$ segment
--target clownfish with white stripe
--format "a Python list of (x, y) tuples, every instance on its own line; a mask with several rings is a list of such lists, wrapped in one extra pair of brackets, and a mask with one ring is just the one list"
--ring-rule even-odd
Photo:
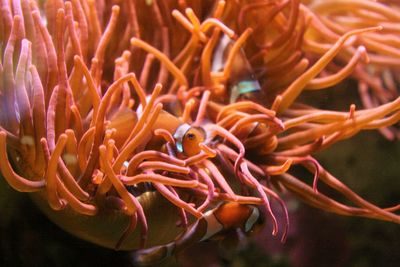
[(201, 150), (199, 144), (199, 143), (203, 142), (206, 138), (206, 133), (204, 129), (200, 127), (195, 127), (185, 123), (179, 126), (176, 130), (173, 136), (176, 142), (176, 148), (179, 153), (183, 154), (188, 157), (198, 154)]
[[(265, 100), (265, 96), (260, 84), (256, 77), (243, 49), (240, 49), (234, 58), (230, 74), (228, 79), (229, 97), (229, 104), (243, 100), (250, 100), (258, 102), (261, 102)], [(234, 41), (223, 33), (217, 46), (214, 51), (211, 68), (212, 72), (222, 72), (225, 68), (228, 56), (231, 51), (234, 44)]]
[(226, 202), (213, 209), (206, 212), (203, 217), (198, 220), (186, 231), (179, 236), (173, 241), (167, 244), (144, 249), (138, 250), (133, 253), (133, 264), (136, 266), (147, 266), (161, 263), (169, 257), (177, 254), (196, 243), (208, 240), (221, 240), (239, 230), (246, 234), (248, 234), (254, 230), (258, 224), (262, 223), (262, 217), (259, 210), (256, 206), (243, 204), (232, 202)]

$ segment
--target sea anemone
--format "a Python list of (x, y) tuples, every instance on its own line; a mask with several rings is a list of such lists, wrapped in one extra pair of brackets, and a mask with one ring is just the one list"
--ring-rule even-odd
[[(48, 217), (68, 232), (102, 246), (127, 250), (154, 246), (170, 242), (206, 212), (224, 201), (259, 206), (274, 234), (285, 240), (289, 223), (289, 214), (280, 194), (286, 190), (312, 206), (341, 215), (360, 216), (400, 223), (400, 216), (395, 213), (399, 207), (380, 208), (359, 196), (322, 167), (312, 155), (363, 130), (379, 129), (389, 140), (399, 139), (400, 100), (398, 96), (396, 71), (399, 63), (398, 36), (399, 8), (394, 4), (355, 0), (301, 1), (114, 1), (56, 0), (41, 2), (24, 0), (11, 2), (3, 0), (1, 4), (0, 125), (0, 170), (7, 183), (17, 191), (30, 192), (34, 200)], [(332, 88), (348, 78), (354, 78), (358, 85), (363, 108), (358, 108), (352, 103), (345, 111), (325, 109), (301, 101), (303, 91)], [(340, 202), (318, 190), (319, 180), (353, 203)], [(314, 176), (311, 186), (302, 180), (293, 168), (294, 164), (303, 168)], [(284, 213), (283, 221), (275, 216), (276, 209)]]

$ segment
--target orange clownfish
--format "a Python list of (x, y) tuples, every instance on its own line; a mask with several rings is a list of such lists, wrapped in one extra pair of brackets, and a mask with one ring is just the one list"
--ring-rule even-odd
[(222, 204), (215, 208), (206, 212), (203, 217), (198, 220), (186, 231), (179, 236), (173, 241), (167, 244), (140, 250), (134, 252), (133, 257), (133, 262), (135, 266), (147, 266), (157, 264), (163, 261), (169, 257), (178, 253), (198, 242), (219, 238), (226, 236), (233, 231), (240, 230), (245, 233), (249, 233), (255, 228), (256, 224), (260, 223), (261, 218), (259, 209), (255, 206), (242, 204), (233, 202), (222, 203)]
[(198, 144), (202, 142), (206, 139), (206, 134), (204, 130), (200, 127), (195, 127), (185, 123), (179, 126), (176, 130), (173, 136), (176, 142), (176, 148), (178, 152), (183, 154), (189, 157), (198, 154), (201, 150)]

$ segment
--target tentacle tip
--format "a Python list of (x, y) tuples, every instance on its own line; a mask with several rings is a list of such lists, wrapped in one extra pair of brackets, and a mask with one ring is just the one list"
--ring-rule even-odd
[(252, 34), (254, 30), (252, 29), (254, 28), (249, 27), (245, 30), (249, 33), (247, 34)]
[(157, 83), (155, 86), (154, 91), (157, 90), (161, 90), (163, 86), (161, 83)]
[(138, 38), (134, 37), (133, 36), (130, 40), (130, 44), (133, 46), (135, 46), (140, 40)]
[(287, 233), (284, 233), (282, 236), (280, 241), (282, 244), (286, 243), (287, 237)]
[(19, 15), (14, 15), (13, 20), (14, 18), (14, 23), (17, 22), (21, 21), (21, 16)]
[(357, 50), (361, 53), (366, 53), (366, 51), (367, 51), (365, 46), (362, 45), (358, 47)]
[(171, 13), (173, 17), (174, 16), (175, 17), (176, 16), (181, 13), (180, 12), (180, 11), (176, 9), (173, 9)]
[(278, 119), (277, 120), (277, 124), (280, 131), (284, 131), (285, 130), (285, 126), (282, 120)]
[(57, 203), (49, 203), (50, 206), (53, 210), (60, 211), (65, 209), (67, 205), (67, 202), (65, 200), (61, 199), (59, 199)]
[(272, 231), (272, 236), (277, 236), (278, 232), (278, 231), (275, 227), (274, 225), (274, 229)]
[(237, 40), (239, 37), (236, 33), (232, 32), (234, 33), (230, 36), (229, 37), (234, 40)]
[(271, 110), (275, 112), (278, 111), (279, 108), (282, 101), (282, 97), (281, 95), (277, 95), (270, 109)]
[(368, 55), (367, 48), (366, 50), (365, 46), (360, 46), (358, 49), (361, 55), (361, 59), (364, 63), (368, 64), (370, 61), (370, 59)]
[(115, 13), (119, 13), (120, 9), (121, 8), (117, 5), (113, 5), (112, 8), (112, 12)]
[(189, 13), (194, 14), (193, 9), (189, 7), (185, 9), (185, 13), (188, 14)]
[(31, 44), (31, 43), (28, 39), (24, 38), (22, 40), (22, 46), (27, 46)]

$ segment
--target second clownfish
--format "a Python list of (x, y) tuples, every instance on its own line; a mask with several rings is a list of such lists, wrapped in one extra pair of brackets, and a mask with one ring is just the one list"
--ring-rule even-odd
[(203, 217), (190, 226), (189, 229), (176, 238), (174, 241), (167, 244), (136, 251), (133, 255), (133, 262), (135, 266), (147, 266), (157, 264), (163, 261), (169, 257), (182, 251), (195, 243), (207, 240), (217, 239), (222, 240), (230, 234), (238, 230), (242, 231), (244, 233), (252, 232), (261, 221), (261, 217), (259, 209), (257, 207), (250, 205), (246, 205), (233, 202), (228, 202), (222, 204), (215, 208), (205, 213)]
[[(256, 100), (263, 101), (264, 95), (259, 82), (255, 76), (250, 63), (247, 58), (243, 49), (240, 49), (234, 58), (227, 83), (229, 90), (229, 103), (233, 103), (242, 100)], [(221, 72), (225, 69), (226, 61), (234, 43), (234, 41), (223, 33), (217, 46), (214, 51), (211, 69), (214, 72)]]

